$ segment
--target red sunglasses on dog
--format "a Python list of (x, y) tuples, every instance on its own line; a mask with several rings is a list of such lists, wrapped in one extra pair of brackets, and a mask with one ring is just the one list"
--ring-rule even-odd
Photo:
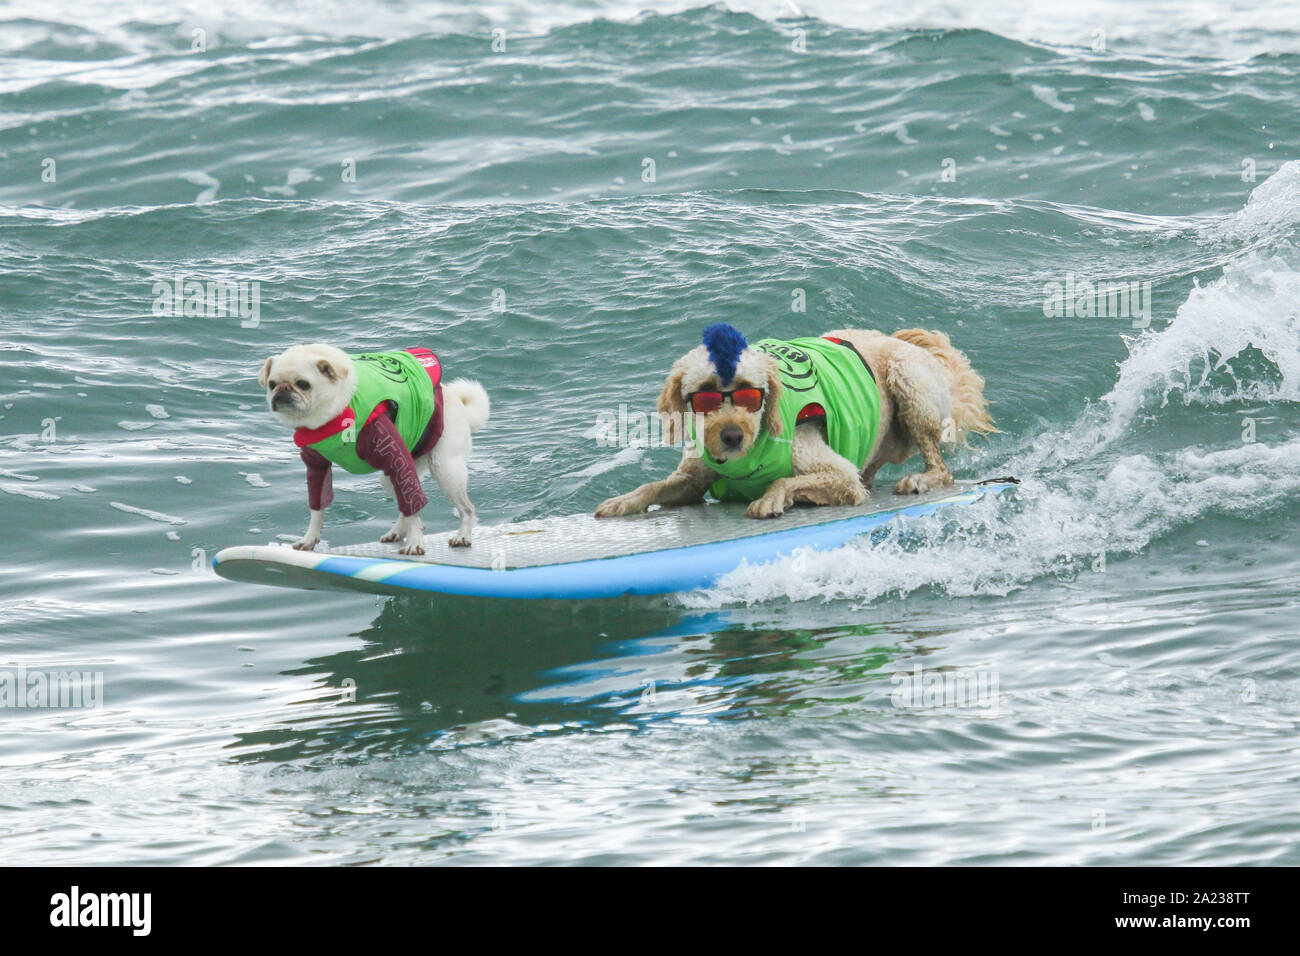
[(763, 405), (765, 398), (764, 390), (752, 387), (747, 387), (726, 391), (701, 391), (692, 393), (689, 397), (693, 411), (700, 414), (707, 414), (718, 410), (729, 397), (733, 406), (749, 412), (757, 412)]

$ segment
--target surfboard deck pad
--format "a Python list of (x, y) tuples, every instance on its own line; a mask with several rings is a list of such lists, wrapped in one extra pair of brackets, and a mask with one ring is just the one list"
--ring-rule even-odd
[(800, 547), (832, 548), (900, 516), (920, 516), (1016, 487), (1014, 479), (994, 479), (983, 482), (962, 482), (928, 494), (904, 496), (877, 492), (862, 506), (795, 507), (777, 519), (748, 519), (742, 503), (709, 503), (600, 520), (588, 513), (476, 528), (469, 548), (452, 548), (448, 543), (452, 530), (425, 534), (425, 555), (400, 555), (397, 544), (368, 543), (330, 547), (323, 541), (313, 552), (296, 551), (286, 544), (228, 547), (214, 561), (215, 572), (228, 579), (299, 588), (329, 588), (393, 594), (418, 591), (498, 597), (567, 599), (613, 597), (625, 594), (660, 594), (705, 587), (742, 563), (774, 560)]

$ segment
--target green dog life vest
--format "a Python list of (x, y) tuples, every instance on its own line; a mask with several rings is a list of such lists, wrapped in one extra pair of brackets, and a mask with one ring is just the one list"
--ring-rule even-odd
[[(718, 463), (699, 442), (700, 457), (706, 466), (722, 475), (709, 489), (716, 499), (752, 501), (760, 498), (775, 479), (793, 476), (792, 443), (799, 414), (809, 405), (817, 404), (824, 408), (828, 443), (833, 450), (861, 469), (872, 449), (879, 426), (881, 395), (870, 371), (855, 349), (826, 338), (811, 337), (788, 340), (765, 339), (753, 346), (775, 357), (783, 387), (778, 404), (783, 426), (782, 436), (774, 436), (765, 428), (760, 430), (751, 449), (742, 457)], [(695, 415), (687, 415), (690, 435), (695, 438)]]
[(384, 403), (391, 402), (396, 409), (394, 424), (408, 450), (414, 451), (437, 409), (436, 389), (441, 375), (441, 367), (433, 353), (425, 349), (350, 355), (358, 384), (348, 407), (335, 419), (316, 429), (298, 428), (293, 437), (298, 447), (311, 447), (331, 462), (354, 474), (367, 474), (376, 470), (356, 453), (357, 436), (363, 427), (384, 411)]

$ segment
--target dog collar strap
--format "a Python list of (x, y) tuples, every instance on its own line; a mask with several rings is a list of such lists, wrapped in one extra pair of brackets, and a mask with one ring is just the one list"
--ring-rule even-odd
[[(355, 425), (356, 415), (352, 408), (348, 407), (332, 420), (317, 428), (297, 428), (294, 433), (294, 442), (299, 448), (306, 447), (343, 432)], [(381, 402), (369, 414), (362, 426), (368, 425), (385, 411), (387, 402)]]

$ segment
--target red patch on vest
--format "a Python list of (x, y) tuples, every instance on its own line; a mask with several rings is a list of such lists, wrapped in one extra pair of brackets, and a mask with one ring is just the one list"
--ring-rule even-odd
[(442, 369), (440, 362), (432, 351), (422, 348), (409, 348), (405, 350), (415, 357), (428, 373), (433, 384), (435, 404), (434, 410), (417, 447), (411, 451), (415, 458), (425, 454), (437, 444), (443, 431), (444, 417), (443, 393), (440, 384)]
[(435, 388), (440, 384), (442, 369), (439, 359), (432, 351), (424, 348), (409, 348), (405, 350), (414, 357), (427, 371)]

